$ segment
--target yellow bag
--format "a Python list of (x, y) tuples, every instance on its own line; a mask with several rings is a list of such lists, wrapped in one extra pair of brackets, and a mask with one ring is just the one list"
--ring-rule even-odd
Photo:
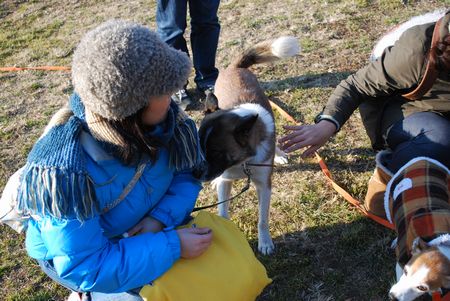
[(199, 227), (210, 227), (213, 232), (213, 241), (207, 251), (195, 259), (181, 259), (168, 271), (150, 285), (146, 285), (141, 289), (140, 294), (143, 299), (149, 301), (201, 301), (205, 300), (224, 301), (247, 301), (254, 300), (271, 281), (267, 276), (265, 268), (256, 258), (245, 237), (236, 226), (230, 221), (216, 215), (202, 211), (186, 226), (190, 227), (194, 223)]

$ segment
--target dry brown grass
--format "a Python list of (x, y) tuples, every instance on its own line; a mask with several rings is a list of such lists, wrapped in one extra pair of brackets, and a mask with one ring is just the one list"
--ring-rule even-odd
[[(388, 289), (394, 277), (394, 252), (388, 248), (394, 233), (361, 216), (328, 186), (317, 164), (312, 160), (301, 160), (298, 155), (293, 155), (288, 166), (276, 168), (271, 211), (271, 230), (278, 251), (272, 256), (258, 256), (266, 267), (273, 283), (265, 290), (258, 300), (386, 300)], [(218, 67), (225, 67), (236, 53), (257, 42), (282, 35), (298, 36), (303, 48), (302, 55), (291, 60), (268, 66), (259, 66), (254, 69), (271, 99), (279, 102), (300, 122), (311, 122), (316, 113), (321, 110), (334, 86), (349, 74), (365, 64), (374, 41), (389, 27), (414, 15), (450, 4), (449, 0), (411, 1), (405, 8), (399, 0), (279, 0), (223, 0), (219, 13), (222, 28), (217, 61)], [(142, 23), (155, 29), (155, 1), (15, 1), (7, 0), (0, 2), (0, 66), (70, 65), (71, 55), (81, 36), (88, 30), (109, 18), (121, 18)], [(69, 72), (28, 72), (0, 73), (0, 187), (4, 186), (8, 177), (25, 162), (28, 152), (50, 117), (68, 98), (72, 90)], [(5, 227), (0, 227), (0, 295), (2, 300), (63, 300), (68, 292), (50, 281), (26, 255), (23, 238)], [(372, 171), (374, 154), (371, 150), (358, 115), (354, 114), (344, 128), (321, 151), (338, 182), (360, 199), (365, 195), (366, 183)], [(231, 205), (231, 216), (255, 248), (257, 214), (256, 193), (252, 190)], [(204, 204), (215, 201), (215, 192), (206, 184), (199, 202)], [(190, 114), (198, 121), (202, 114), (191, 109)], [(286, 122), (278, 117), (278, 126)]]

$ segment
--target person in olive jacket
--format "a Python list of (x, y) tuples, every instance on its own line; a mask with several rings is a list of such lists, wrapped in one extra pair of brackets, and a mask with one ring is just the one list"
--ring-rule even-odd
[[(403, 33), (393, 46), (386, 48), (381, 56), (341, 82), (333, 92), (323, 110), (315, 119), (315, 124), (284, 127), (290, 132), (279, 140), (281, 148), (288, 153), (304, 148), (303, 157), (310, 156), (330, 139), (343, 125), (355, 110), (359, 108), (366, 131), (375, 150), (385, 150), (377, 154), (377, 167), (369, 185), (366, 206), (377, 215), (383, 215), (384, 207), (370, 208), (370, 202), (375, 192), (371, 190), (371, 183), (380, 186), (375, 188), (380, 198), (384, 192), (385, 185), (392, 175), (413, 158), (420, 156), (430, 157), (450, 168), (450, 42), (449, 27), (450, 11), (447, 11), (440, 23), (439, 31), (440, 35), (436, 47), (431, 47), (433, 33), (436, 23), (430, 23), (411, 27)], [(417, 100), (412, 101), (402, 96), (414, 90), (420, 83), (424, 75), (428, 60), (434, 60), (437, 71), (437, 77), (430, 89)]]

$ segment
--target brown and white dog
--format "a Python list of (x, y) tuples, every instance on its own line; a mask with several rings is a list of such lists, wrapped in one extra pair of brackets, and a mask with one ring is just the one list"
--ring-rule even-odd
[[(243, 168), (243, 163), (258, 164), (264, 164), (264, 166), (248, 166), (251, 174), (250, 179), (256, 188), (259, 203), (258, 240), (258, 250), (265, 255), (273, 252), (274, 246), (269, 231), (269, 212), (271, 193), (271, 176), (275, 156), (278, 152), (277, 163), (286, 163), (286, 156), (276, 148), (275, 127), (273, 113), (269, 102), (255, 75), (248, 68), (254, 64), (267, 63), (299, 54), (299, 47), (297, 39), (293, 37), (281, 37), (273, 41), (262, 42), (247, 50), (225, 69), (221, 71), (215, 85), (215, 95), (211, 93), (207, 95), (206, 106), (206, 115), (201, 124), (199, 131), (200, 141), (208, 166), (198, 177), (205, 181), (217, 178), (213, 182), (216, 186), (219, 202), (229, 199), (233, 181), (239, 179), (247, 177)], [(228, 201), (219, 205), (219, 215), (228, 218)]]
[(397, 276), (397, 282), (390, 290), (389, 295), (391, 300), (406, 301), (413, 300), (426, 293), (432, 293), (436, 292), (445, 295), (450, 288), (450, 172), (444, 165), (437, 161), (426, 157), (419, 157), (413, 159), (400, 169), (388, 183), (385, 196), (385, 206), (387, 219), (394, 224), (397, 234), (396, 244), (397, 264), (396, 268)]

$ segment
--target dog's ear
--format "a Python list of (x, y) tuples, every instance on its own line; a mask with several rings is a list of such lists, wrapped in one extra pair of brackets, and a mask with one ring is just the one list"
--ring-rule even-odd
[(248, 144), (250, 133), (255, 123), (258, 118), (258, 114), (251, 114), (253, 115), (249, 115), (241, 117), (240, 118), (234, 130), (234, 136), (239, 145), (244, 146)]
[(217, 97), (215, 95), (212, 91), (208, 90), (206, 92), (206, 98), (205, 102), (204, 113), (205, 115), (216, 111), (219, 110), (218, 101)]
[(413, 241), (411, 253), (414, 255), (421, 253), (431, 247), (422, 239), (423, 238), (418, 237)]

